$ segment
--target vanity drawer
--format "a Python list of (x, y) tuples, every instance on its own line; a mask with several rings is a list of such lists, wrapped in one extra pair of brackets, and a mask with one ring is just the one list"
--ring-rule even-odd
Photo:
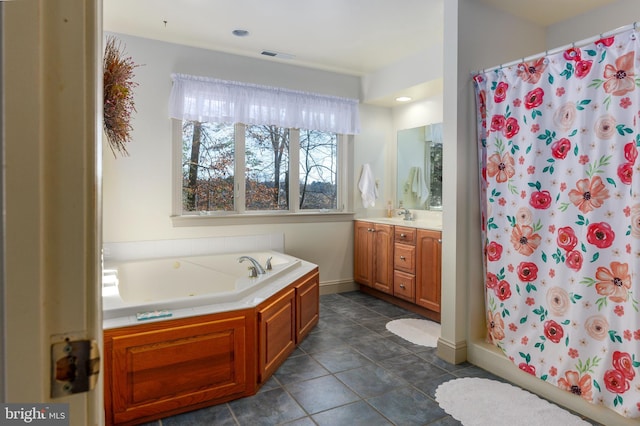
[(416, 229), (414, 228), (403, 227), (399, 226), (395, 226), (394, 237), (396, 242), (406, 244), (415, 245), (416, 237)]
[(415, 275), (396, 270), (394, 273), (394, 296), (411, 302), (415, 302)]
[(396, 243), (394, 247), (394, 269), (398, 269), (410, 273), (415, 273), (415, 246), (403, 244)]

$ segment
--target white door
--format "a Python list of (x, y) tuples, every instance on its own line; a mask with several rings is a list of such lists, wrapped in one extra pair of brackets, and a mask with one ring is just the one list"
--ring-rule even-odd
[(101, 349), (100, 251), (101, 243), (100, 202), (101, 108), (98, 94), (101, 86), (102, 0), (20, 0), (0, 3), (3, 48), (2, 79), (3, 120), (5, 223), (4, 369), (5, 401), (19, 403), (68, 403), (71, 425), (103, 424), (102, 379), (93, 390), (52, 399), (52, 344), (68, 338), (72, 341), (85, 339), (97, 341)]

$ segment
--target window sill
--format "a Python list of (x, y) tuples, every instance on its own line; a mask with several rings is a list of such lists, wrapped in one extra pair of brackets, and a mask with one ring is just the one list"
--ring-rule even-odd
[(171, 216), (174, 227), (209, 226), (217, 226), (267, 224), (302, 223), (315, 223), (352, 221), (354, 217), (354, 212), (306, 212), (304, 213), (267, 213), (245, 214), (205, 215), (193, 215)]

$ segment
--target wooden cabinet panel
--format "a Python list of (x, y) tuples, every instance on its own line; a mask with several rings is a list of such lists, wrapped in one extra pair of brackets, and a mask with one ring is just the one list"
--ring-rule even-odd
[(441, 231), (424, 230), (420, 229), (417, 234), (416, 253), (417, 258), (416, 279), (416, 304), (436, 312), (440, 313), (441, 295)]
[(258, 382), (263, 383), (277, 368), (295, 348), (296, 343), (295, 288), (290, 288), (279, 296), (276, 300), (263, 307), (258, 307), (258, 343), (259, 347), (258, 376)]
[(393, 226), (387, 225), (375, 224), (374, 239), (374, 282), (373, 287), (378, 290), (389, 294), (393, 294)]
[(373, 264), (374, 260), (373, 247), (373, 241), (374, 229), (373, 224), (366, 222), (356, 221), (354, 225), (354, 280), (362, 285), (373, 286)]
[(415, 302), (415, 275), (396, 270), (394, 274), (394, 296), (401, 298), (410, 302)]
[(387, 293), (392, 294), (393, 290), (393, 226), (362, 221), (355, 221), (354, 226), (355, 230), (354, 239), (354, 281), (360, 284), (372, 287), (380, 291)]
[(300, 343), (318, 322), (319, 318), (319, 275), (317, 271), (314, 274), (295, 286), (296, 294), (296, 343)]
[(252, 340), (248, 336), (254, 332), (246, 314), (240, 311), (228, 318), (205, 321), (201, 317), (196, 325), (180, 319), (168, 324), (164, 322), (159, 330), (157, 323), (146, 328), (137, 328), (136, 333), (123, 334), (122, 330), (105, 330), (105, 362), (112, 362), (112, 368), (105, 370), (111, 373), (105, 379), (109, 396), (105, 400), (108, 404), (107, 419), (109, 423), (126, 423), (134, 420), (180, 409), (185, 406), (228, 400), (230, 395), (241, 396), (251, 394), (254, 390), (254, 374), (252, 370), (253, 361), (247, 358), (246, 352), (254, 348)]
[(415, 274), (415, 247), (410, 245), (396, 243), (394, 250), (394, 269), (403, 271), (408, 273)]

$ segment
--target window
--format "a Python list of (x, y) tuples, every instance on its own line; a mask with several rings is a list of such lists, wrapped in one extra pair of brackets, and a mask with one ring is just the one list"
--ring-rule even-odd
[(331, 210), (337, 208), (338, 199), (337, 182), (338, 175), (337, 168), (338, 164), (337, 157), (337, 136), (326, 132), (303, 130), (300, 134), (300, 209), (312, 209)]
[(175, 167), (173, 213), (174, 223), (181, 222), (180, 217), (192, 215), (252, 217), (270, 215), (321, 212), (342, 212), (347, 204), (346, 187), (346, 165), (348, 161), (347, 136), (359, 133), (358, 100), (232, 81), (172, 73), (173, 85), (169, 101), (169, 117), (174, 119)]
[(250, 211), (262, 211), (266, 210), (285, 211), (289, 210), (289, 189), (288, 185), (289, 173), (290, 130), (271, 125), (253, 125), (246, 126), (245, 137), (245, 210)]
[(181, 128), (181, 215), (222, 215), (226, 213), (282, 213), (339, 211), (342, 207), (340, 183), (343, 179), (339, 174), (344, 160), (338, 141), (343, 138), (334, 133), (312, 130), (287, 129), (272, 125), (255, 125), (210, 123), (194, 121), (183, 121)]
[(192, 121), (185, 121), (182, 126), (182, 212), (215, 211), (233, 211), (235, 162), (234, 126), (226, 124), (215, 124)]

